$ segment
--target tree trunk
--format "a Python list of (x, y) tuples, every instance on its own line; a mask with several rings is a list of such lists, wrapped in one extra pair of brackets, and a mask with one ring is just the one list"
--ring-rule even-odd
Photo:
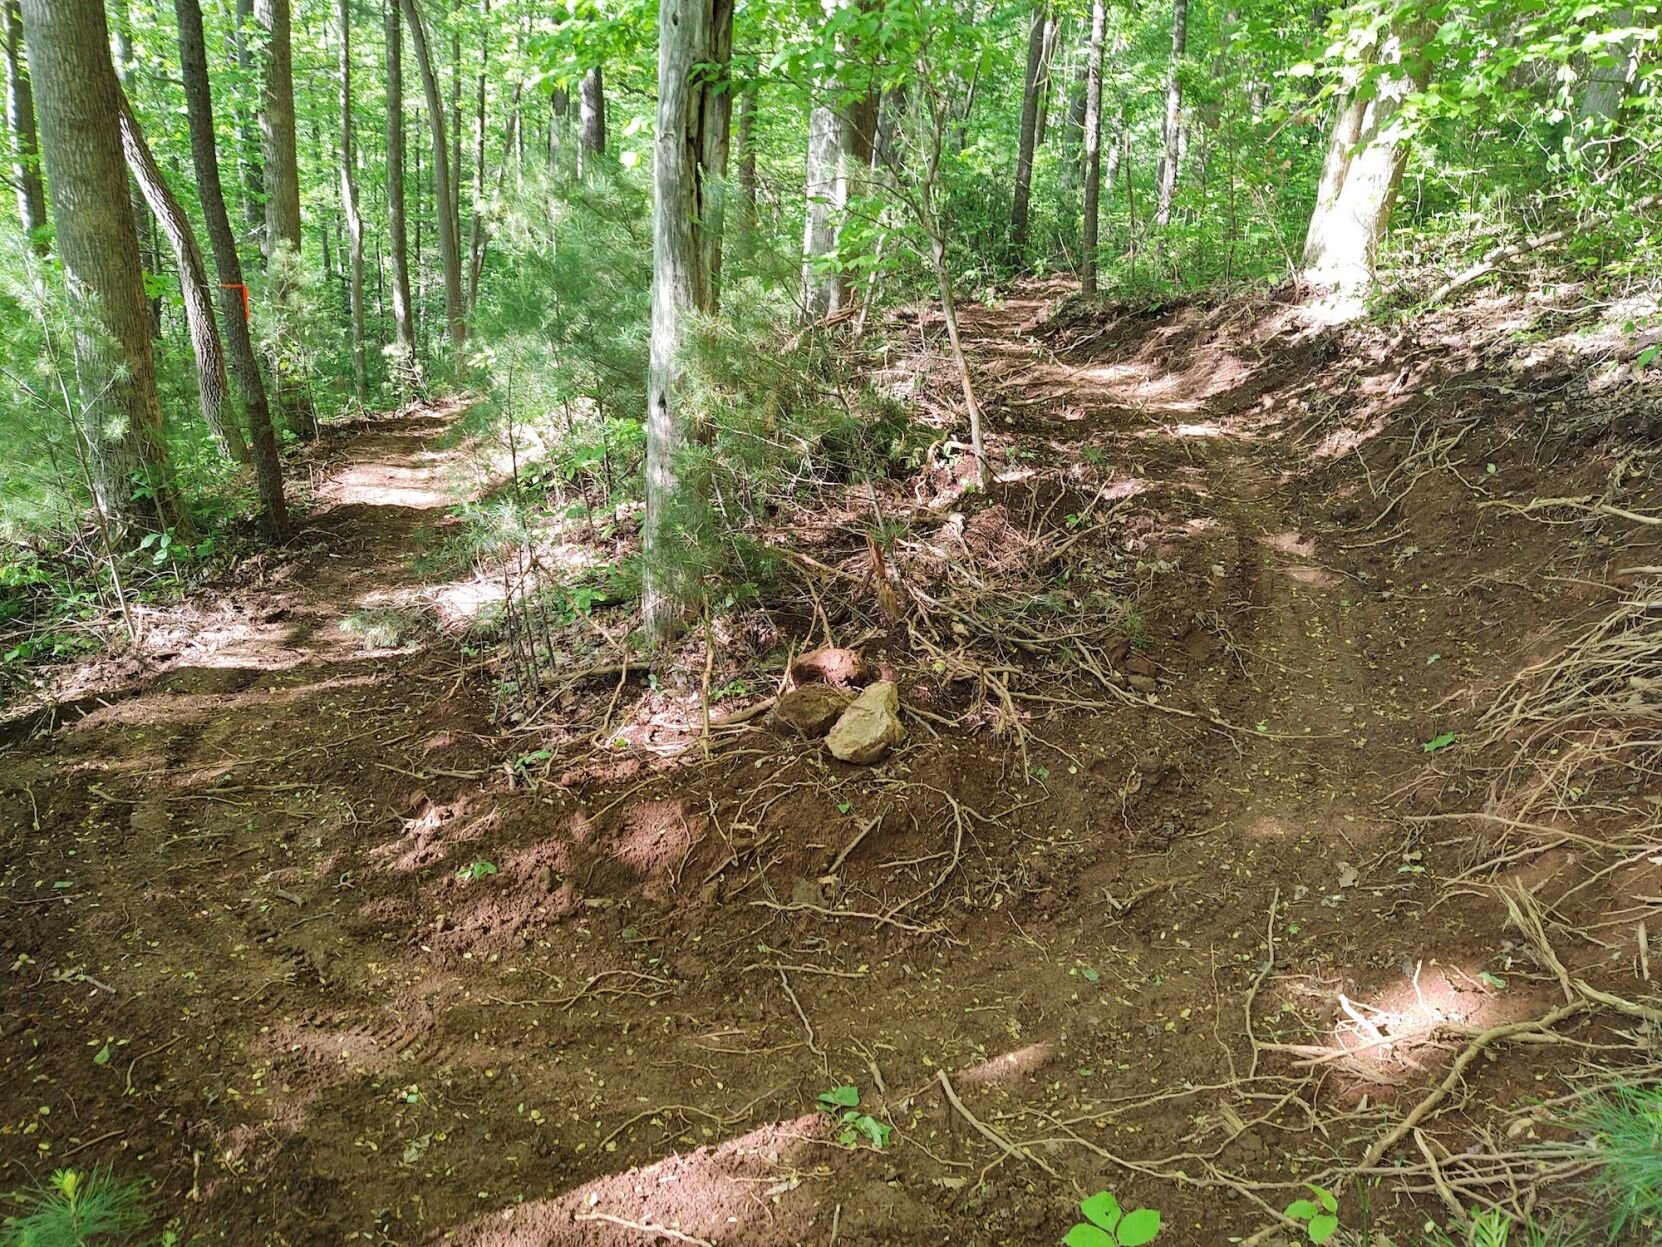
[(607, 122), (603, 70), (601, 66), (593, 66), (584, 74), (579, 86), (579, 139), (580, 151), (585, 157), (603, 155), (607, 149)]
[(1395, 31), (1383, 31), (1377, 50), (1377, 62), (1386, 69), (1372, 78), (1372, 93), (1364, 101), (1354, 88), (1337, 113), (1323, 169), (1318, 201), (1306, 236), (1302, 277), (1315, 286), (1354, 291), (1372, 285), (1377, 249), (1386, 234), (1408, 155), (1408, 142), (1395, 133), (1394, 120), (1407, 96), (1424, 85), (1403, 67), (1405, 49), (1402, 37)]
[(225, 418), (228, 398), (228, 385), (224, 353), (213, 310), (213, 296), (201, 250), (191, 225), (168, 184), (147, 143), (124, 93), (119, 99), (119, 130), (127, 165), (172, 248), (179, 273), (182, 298), (196, 365), (201, 412), (222, 452), (243, 464), (250, 463), (249, 452), (240, 427)]
[(1084, 186), (1081, 275), (1081, 290), (1090, 296), (1096, 292), (1101, 184), (1101, 129), (1102, 76), (1106, 18), (1106, 0), (1093, 0), (1091, 30), (1086, 73), (1085, 107), (1083, 122)]
[(348, 292), (355, 391), (360, 403), (367, 397), (367, 379), (364, 295), (364, 236), (362, 216), (358, 201), (356, 174), (356, 149), (353, 110), (351, 43), (351, 0), (338, 0), (340, 87), (341, 141), (340, 193), (347, 234), (349, 279)]
[(755, 114), (759, 87), (752, 85), (744, 91), (739, 103), (738, 124), (738, 162), (737, 179), (744, 227), (749, 228), (754, 224), (757, 202), (757, 165), (755, 147)]
[(1044, 71), (1043, 62), (1049, 11), (1048, 2), (1035, 5), (1031, 19), (1023, 93), (1011, 215), (1011, 244), (1013, 253), (1019, 257), (1027, 242), (1030, 197), (1037, 136), (1039, 89)]
[[(472, 197), (473, 201), (467, 257), (467, 286), (466, 305), (470, 312), (476, 307), (485, 243), (485, 167), (487, 140), (487, 83), (490, 66), (488, 33), (491, 0), (481, 0), (481, 26), (479, 71), (475, 82)], [(502, 163), (498, 171), (498, 187), (513, 156), (517, 123), (517, 102), (521, 86), (516, 84), (505, 137)]]
[[(22, 0), (28, 63), (38, 95), (38, 122), (58, 254), (63, 264), (70, 300), (85, 307), (91, 326), (74, 336), (81, 422), (95, 501), (107, 525), (118, 532), (140, 525), (184, 523), (172, 494), (138, 247), (119, 135), (110, 120), (118, 115), (120, 90), (110, 58), (110, 36), (102, 0)], [(141, 501), (135, 483), (150, 497)]]
[(433, 147), (433, 182), (444, 285), (448, 335), (453, 347), (460, 348), (466, 341), (466, 313), (460, 253), (459, 226), (445, 127), (444, 107), (439, 84), (429, 51), (427, 38), (416, 0), (401, 0), (425, 94)]
[(698, 160), (700, 171), (701, 222), (700, 241), (708, 287), (707, 312), (715, 312), (720, 306), (726, 210), (731, 139), (732, 94), (729, 76), (736, 0), (709, 0), (710, 22), (709, 57), (701, 68)]
[(6, 115), (14, 159), (13, 173), (20, 223), (36, 252), (42, 255), (47, 253), (45, 192), (40, 172), (38, 132), (32, 85), (24, 58), (21, 8), (18, 0), (3, 0), (3, 35), (6, 81)]
[(316, 437), (318, 430), (315, 409), (306, 389), (285, 358), (287, 337), (285, 326), (299, 297), (302, 238), (292, 51), (292, 20), (290, 0), (254, 0), (254, 20), (264, 34), (259, 119), (266, 200), (264, 251), (268, 275), (267, 298), (277, 325), (275, 362), (279, 408), (290, 431), (303, 438)]
[[(259, 243), (262, 255), (268, 249), (264, 238), (265, 220), (265, 193), (264, 170), (259, 155), (258, 106), (251, 113), (240, 101), (236, 108), (239, 165), (245, 222)], [(236, 60), (242, 85), (235, 97), (257, 96), (257, 72), (247, 30), (253, 19), (253, 0), (236, 0), (233, 34)]]
[(707, 153), (726, 142), (705, 132), (705, 127), (725, 123), (727, 111), (712, 98), (718, 86), (701, 67), (720, 61), (722, 48), (731, 48), (732, 0), (661, 0), (659, 31), (658, 104), (654, 162), (653, 271), (647, 425), (646, 512), (643, 534), (644, 571), (643, 608), (648, 637), (657, 644), (667, 642), (680, 631), (699, 587), (675, 551), (700, 537), (705, 521), (703, 501), (681, 480), (682, 454), (691, 439), (687, 414), (681, 410), (680, 355), (692, 316), (712, 306), (703, 229)]
[[(835, 259), (842, 218), (848, 202), (850, 170), (859, 162), (856, 113), (848, 106), (840, 69), (832, 67), (824, 80), (815, 85), (815, 98), (809, 118), (805, 184), (806, 205), (803, 250), (803, 310), (809, 322), (843, 311), (850, 303), (852, 290), (847, 272)], [(853, 7), (855, 0), (821, 0), (826, 23), (836, 20), (839, 10)], [(839, 38), (835, 61), (836, 66), (852, 61), (852, 50)]]
[[(1584, 84), (1575, 101), (1574, 112), (1575, 147), (1586, 162), (1596, 166), (1608, 166), (1617, 134), (1617, 120), (1623, 105), (1636, 84), (1643, 40), (1636, 35), (1630, 35), (1600, 50), (1595, 58), (1582, 65)], [(1647, 17), (1639, 16), (1629, 7), (1611, 12), (1607, 20), (1611, 30), (1634, 30), (1647, 24)]]
[(1037, 86), (1037, 109), (1035, 123), (1034, 146), (1036, 152), (1044, 147), (1048, 131), (1048, 120), (1055, 54), (1061, 32), (1061, 19), (1052, 11), (1047, 22), (1042, 53), (1040, 74)]
[(1180, 166), (1183, 142), (1181, 120), (1182, 94), (1180, 69), (1186, 50), (1188, 9), (1188, 0), (1173, 0), (1173, 16), (1171, 46), (1162, 129), (1163, 152), (1157, 175), (1158, 196), (1155, 221), (1160, 228), (1168, 225)]
[(220, 174), (202, 18), (198, 0), (175, 0), (180, 46), (180, 68), (185, 90), (193, 161), (199, 198), (220, 284), (220, 306), (230, 371), (239, 392), (250, 438), (265, 531), (272, 540), (284, 540), (290, 533), (280, 463), (265, 387), (247, 322), (245, 279), (233, 229), (226, 207)]
[[(127, 0), (106, 0), (119, 85), (128, 93), (136, 90), (136, 59), (131, 38), (131, 24)], [(161, 267), (155, 239), (155, 224), (149, 206), (136, 178), (130, 175), (128, 184), (131, 209), (139, 242), (141, 268), (147, 273), (155, 273)], [(148, 294), (147, 301), (152, 338), (161, 339), (163, 331), (163, 308), (160, 294)]]
[(416, 345), (410, 280), (405, 183), (405, 147), (402, 72), (402, 39), (399, 0), (387, 0), (385, 20), (386, 86), (387, 109), (386, 160), (389, 249), (392, 267), (391, 293), (395, 328), (395, 368), (406, 380), (413, 375), (416, 363)]
[(290, 0), (254, 0), (254, 18), (264, 35), (260, 122), (264, 179), (267, 196), (265, 222), (265, 252), (268, 261), (284, 243), (298, 256), (302, 247), (301, 216), (292, 53), (292, 22)]

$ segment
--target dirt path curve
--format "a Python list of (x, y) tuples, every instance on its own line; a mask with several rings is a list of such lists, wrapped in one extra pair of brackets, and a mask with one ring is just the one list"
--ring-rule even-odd
[[(463, 673), (456, 646), (420, 618), (431, 593), (409, 566), (460, 494), (465, 464), (440, 441), (459, 409), (417, 408), (343, 432), (293, 557), (259, 586), (196, 602), (153, 623), (173, 645), (151, 677), (71, 711), (54, 734), (6, 744), (0, 771), (0, 821), (33, 834), (9, 837), (0, 892), (0, 1153), (9, 1165), (0, 1184), (26, 1186), (65, 1161), (100, 1161), (221, 1207), (235, 1198), (234, 1174), (258, 1172), (273, 1135), (300, 1126), (328, 1084), (291, 1082), (281, 1067), (284, 1053), (326, 1043), (342, 1070), (410, 1043), (411, 1009), (389, 1000), (374, 965), (343, 953), (376, 927), (362, 890), (377, 846), (399, 839), (424, 775), (451, 789), (476, 763), (489, 722), (487, 697)], [(257, 1199), (285, 1204), (306, 1192), (272, 1186)]]

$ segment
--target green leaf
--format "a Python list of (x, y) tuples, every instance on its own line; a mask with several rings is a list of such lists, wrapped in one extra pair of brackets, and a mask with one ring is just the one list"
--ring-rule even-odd
[(1312, 1184), (1306, 1183), (1310, 1190), (1315, 1194), (1322, 1209), (1329, 1213), (1337, 1213), (1337, 1198), (1333, 1193), (1325, 1188)]
[(818, 1102), (823, 1105), (847, 1108), (853, 1108), (858, 1106), (860, 1102), (858, 1089), (853, 1086), (838, 1086), (820, 1094), (817, 1098)]
[(1336, 1232), (1339, 1225), (1338, 1218), (1330, 1213), (1323, 1213), (1311, 1219), (1308, 1226), (1308, 1234), (1311, 1242), (1319, 1247), (1330, 1239)]
[(1076, 1224), (1063, 1240), (1064, 1247), (1117, 1247), (1115, 1240), (1111, 1234), (1093, 1225)]
[(1126, 1214), (1118, 1227), (1117, 1236), (1120, 1247), (1141, 1247), (1155, 1238), (1161, 1230), (1161, 1214), (1157, 1209), (1141, 1208)]
[(1479, 973), (1478, 978), (1486, 985), (1497, 990), (1506, 988), (1506, 980), (1502, 977), (1486, 970)]
[(1087, 1198), (1080, 1205), (1081, 1212), (1089, 1221), (1111, 1232), (1119, 1224), (1122, 1214), (1117, 1199), (1109, 1191), (1101, 1191)]
[(1635, 361), (1635, 368), (1644, 369), (1650, 366), (1662, 353), (1662, 343), (1653, 343), (1640, 352)]
[(102, 1066), (108, 1064), (112, 1057), (112, 1047), (107, 1041), (100, 1050), (92, 1059), (94, 1064), (98, 1066)]
[(1294, 1201), (1287, 1206), (1284, 1215), (1292, 1219), (1300, 1221), (1308, 1221), (1318, 1215), (1320, 1210), (1312, 1200), (1300, 1199)]
[(1423, 743), (1421, 747), (1424, 753), (1435, 753), (1451, 746), (1459, 739), (1455, 732), (1444, 732)]

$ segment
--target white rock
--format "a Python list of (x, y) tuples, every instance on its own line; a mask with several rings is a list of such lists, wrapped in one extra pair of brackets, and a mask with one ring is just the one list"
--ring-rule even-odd
[(872, 764), (884, 757), (891, 748), (904, 740), (906, 732), (898, 717), (899, 702), (897, 686), (891, 681), (880, 681), (871, 685), (842, 713), (827, 737), (828, 750), (839, 760), (857, 764)]

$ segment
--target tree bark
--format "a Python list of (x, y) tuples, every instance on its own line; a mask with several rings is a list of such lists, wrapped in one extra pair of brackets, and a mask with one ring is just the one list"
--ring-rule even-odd
[(32, 86), (24, 56), (20, 0), (4, 0), (3, 35), (6, 82), (6, 115), (14, 159), (13, 172), (20, 224), (37, 254), (46, 255), (48, 248), (45, 228), (47, 221), (45, 194), (40, 169), (38, 129)]
[(268, 261), (286, 243), (298, 257), (301, 247), (301, 215), (292, 55), (292, 21), (290, 0), (254, 0), (254, 18), (265, 37), (261, 83), (260, 123), (266, 202), (264, 250)]
[[(466, 266), (468, 278), (466, 304), (470, 312), (476, 307), (486, 238), (485, 203), (485, 166), (487, 142), (487, 83), (490, 66), (490, 54), (488, 37), (490, 0), (481, 0), (481, 23), (479, 71), (475, 82), (472, 197), (473, 201)], [(518, 98), (521, 87), (516, 84), (504, 142), (503, 162), (498, 171), (498, 187), (514, 154)]]
[(224, 353), (213, 310), (213, 296), (201, 250), (192, 227), (158, 165), (124, 94), (119, 97), (119, 127), (125, 159), (151, 211), (172, 247), (180, 278), (181, 293), (195, 360), (202, 416), (224, 454), (242, 463), (250, 463), (248, 448), (238, 424), (226, 419), (228, 384)]
[(1182, 102), (1181, 65), (1186, 51), (1188, 8), (1188, 0), (1173, 0), (1172, 33), (1162, 128), (1163, 152), (1157, 175), (1158, 196), (1155, 221), (1157, 226), (1163, 227), (1169, 224), (1173, 199), (1178, 178), (1183, 144), (1181, 117)]
[[(259, 242), (261, 253), (265, 253), (265, 194), (264, 171), (259, 155), (258, 106), (251, 112), (240, 102), (235, 109), (238, 141), (238, 165), (242, 191), (244, 216), (248, 228)], [(257, 95), (257, 72), (247, 30), (253, 19), (253, 0), (236, 0), (233, 35), (236, 62), (243, 87), (236, 96)]]
[(1023, 92), (1011, 214), (1011, 250), (1019, 257), (1027, 242), (1032, 175), (1035, 156), (1038, 118), (1039, 88), (1044, 72), (1044, 55), (1049, 13), (1049, 3), (1039, 3), (1032, 12)]
[[(81, 425), (95, 500), (106, 524), (118, 534), (133, 527), (184, 523), (172, 493), (138, 247), (119, 136), (109, 121), (118, 114), (120, 90), (110, 56), (110, 36), (102, 0), (23, 0), (22, 10), (29, 67), (38, 93), (38, 122), (57, 246), (71, 301), (84, 306), (90, 323), (74, 334)], [(149, 498), (141, 501), (134, 485), (142, 484)]]
[(752, 84), (741, 96), (738, 113), (738, 160), (737, 179), (741, 210), (744, 215), (744, 224), (747, 228), (754, 223), (757, 203), (757, 164), (755, 148), (755, 115), (759, 88)]
[(720, 306), (731, 137), (732, 93), (728, 73), (732, 52), (735, 0), (709, 0), (711, 29), (708, 59), (700, 70), (699, 162), (702, 215), (700, 238), (708, 284), (707, 312), (715, 312)]
[(665, 643), (680, 631), (699, 587), (674, 552), (699, 536), (705, 522), (704, 503), (682, 478), (682, 457), (692, 435), (682, 403), (679, 359), (692, 316), (711, 308), (707, 244), (702, 238), (709, 152), (725, 145), (725, 138), (706, 133), (706, 126), (725, 125), (728, 111), (713, 98), (718, 85), (700, 68), (720, 60), (722, 48), (731, 49), (732, 0), (661, 0), (659, 30), (658, 103), (654, 162), (653, 271), (647, 425), (646, 510), (643, 534), (643, 609), (647, 634), (654, 643)]
[(405, 146), (402, 71), (402, 37), (399, 0), (387, 0), (385, 31), (387, 120), (386, 157), (389, 250), (391, 254), (392, 273), (391, 292), (395, 330), (395, 370), (406, 379), (413, 376), (416, 363), (416, 343), (411, 294), (405, 184)]
[(1376, 253), (1387, 232), (1408, 154), (1408, 142), (1396, 132), (1395, 119), (1406, 97), (1424, 84), (1403, 66), (1406, 52), (1402, 35), (1388, 29), (1378, 35), (1377, 60), (1382, 72), (1371, 76), (1371, 91), (1365, 100), (1354, 86), (1336, 115), (1323, 170), (1318, 200), (1306, 237), (1302, 276), (1314, 286), (1355, 291), (1373, 283)]
[(607, 121), (603, 69), (599, 66), (593, 66), (584, 74), (579, 87), (579, 139), (581, 152), (586, 156), (603, 155), (607, 149)]
[(1085, 107), (1083, 123), (1084, 185), (1081, 274), (1081, 290), (1090, 296), (1096, 292), (1101, 184), (1101, 130), (1102, 76), (1106, 18), (1106, 0), (1093, 0), (1091, 30), (1086, 73)]
[(224, 200), (218, 157), (202, 18), (198, 0), (175, 0), (180, 46), (180, 67), (185, 91), (193, 161), (202, 212), (219, 279), (221, 312), (230, 370), (240, 396), (250, 440), (265, 532), (272, 541), (285, 540), (290, 532), (279, 457), (266, 392), (245, 311), (246, 285), (234, 232)]
[(360, 403), (367, 397), (367, 376), (364, 294), (364, 229), (358, 198), (356, 174), (356, 140), (353, 113), (351, 38), (351, 0), (338, 0), (341, 136), (340, 192), (348, 242), (348, 292), (355, 391)]
[(425, 94), (433, 147), (433, 182), (444, 285), (448, 336), (453, 346), (459, 348), (465, 343), (467, 334), (465, 301), (461, 266), (458, 213), (451, 172), (442, 94), (429, 51), (426, 33), (416, 0), (400, 0), (408, 26)]

